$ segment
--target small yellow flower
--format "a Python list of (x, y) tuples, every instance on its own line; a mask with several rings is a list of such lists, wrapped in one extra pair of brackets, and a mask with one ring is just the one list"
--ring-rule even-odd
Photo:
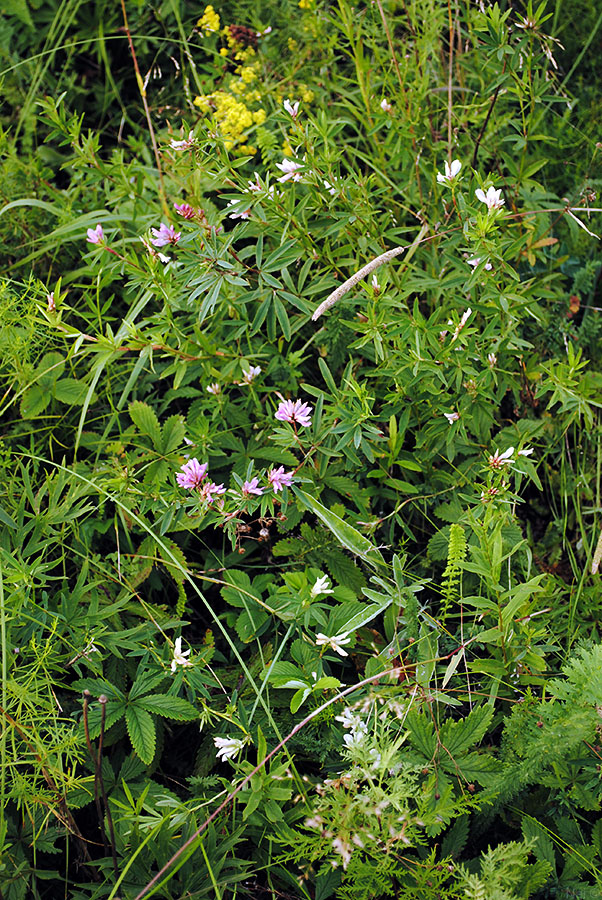
[(306, 9), (309, 10), (313, 8), (313, 0), (299, 0), (298, 6), (302, 9)]
[(301, 98), (303, 102), (309, 104), (314, 100), (314, 93), (312, 90), (305, 88), (301, 94)]
[(261, 108), (253, 113), (253, 120), (255, 125), (261, 125), (265, 122), (266, 118), (266, 114), (265, 109)]
[(293, 53), (297, 48), (298, 44), (296, 40), (297, 39), (291, 38), (289, 37), (287, 42), (289, 50)]
[(282, 151), (284, 156), (287, 157), (293, 157), (294, 155), (291, 147), (289, 142), (285, 141), (282, 146)]
[(257, 76), (256, 73), (252, 67), (243, 67), (240, 74), (243, 81), (248, 84), (255, 80)]
[(219, 32), (220, 24), (220, 20), (219, 16), (215, 11), (212, 5), (207, 5), (202, 16), (197, 23), (197, 27), (208, 33)]
[(226, 47), (222, 47), (219, 51), (220, 55), (224, 57), (228, 56), (228, 50)]
[(197, 106), (201, 111), (205, 113), (209, 111), (210, 107), (209, 99), (206, 95), (201, 95), (194, 98), (193, 104)]

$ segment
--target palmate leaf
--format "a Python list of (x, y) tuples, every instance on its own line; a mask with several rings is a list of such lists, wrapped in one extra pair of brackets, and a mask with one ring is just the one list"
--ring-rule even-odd
[(160, 449), (162, 453), (166, 455), (178, 448), (182, 442), (186, 433), (186, 427), (184, 418), (180, 415), (175, 415), (168, 418), (163, 427), (162, 432), (161, 445)]
[(182, 721), (190, 721), (195, 719), (198, 715), (197, 711), (193, 705), (185, 699), (164, 694), (158, 694), (156, 695), (148, 695), (137, 699), (134, 705), (136, 708), (144, 710), (149, 713), (154, 713), (166, 718)]
[(126, 721), (127, 729), (133, 748), (139, 757), (146, 765), (150, 765), (154, 757), (156, 742), (156, 732), (155, 723), (151, 715), (145, 710), (141, 708), (138, 702), (126, 706)]
[(447, 720), (440, 729), (440, 741), (452, 757), (460, 756), (466, 753), (470, 748), (481, 741), (490, 724), (494, 713), (493, 705), (483, 705), (472, 710), (467, 717), (459, 721)]
[(141, 401), (135, 401), (129, 404), (129, 413), (132, 420), (140, 432), (150, 437), (155, 450), (160, 447), (162, 438), (161, 428), (157, 417), (154, 411), (148, 404)]

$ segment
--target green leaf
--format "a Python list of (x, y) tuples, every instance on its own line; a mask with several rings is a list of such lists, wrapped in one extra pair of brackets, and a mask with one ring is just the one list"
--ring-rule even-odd
[(443, 839), (441, 846), (441, 859), (450, 856), (457, 859), (465, 846), (468, 836), (468, 816), (464, 815), (459, 817)]
[(37, 384), (26, 390), (21, 400), (20, 407), (21, 418), (33, 418), (41, 414), (47, 407), (51, 399), (51, 394), (44, 386)]
[(182, 721), (191, 721), (198, 717), (198, 713), (194, 706), (188, 701), (182, 698), (163, 694), (143, 696), (135, 701), (135, 707), (166, 718)]
[(155, 689), (159, 684), (165, 680), (167, 676), (164, 672), (160, 672), (147, 670), (137, 676), (129, 692), (129, 700), (132, 701), (149, 692)]
[(166, 455), (178, 448), (181, 444), (186, 433), (186, 427), (184, 419), (181, 415), (175, 415), (168, 418), (164, 424), (162, 429), (161, 452)]
[(127, 729), (133, 748), (139, 757), (146, 765), (150, 765), (155, 754), (156, 736), (155, 724), (151, 715), (139, 706), (138, 701), (128, 705), (126, 709), (126, 719)]
[(469, 748), (480, 742), (487, 730), (494, 714), (494, 709), (492, 705), (483, 705), (473, 709), (465, 719), (459, 721), (447, 720), (440, 729), (440, 741), (452, 757), (460, 756), (466, 753)]
[(17, 529), (17, 525), (15, 521), (9, 515), (1, 505), (0, 508), (0, 520), (3, 524), (12, 529)]
[(4, 0), (4, 4), (3, 13), (6, 15), (13, 15), (26, 25), (33, 29), (34, 25), (25, 0)]
[(87, 385), (82, 382), (72, 378), (64, 378), (56, 382), (54, 392), (54, 396), (59, 402), (66, 403), (70, 405), (82, 405), (84, 401), (88, 389)]
[(297, 690), (291, 699), (290, 704), (290, 710), (292, 714), (295, 714), (304, 702), (307, 697), (312, 693), (311, 687), (302, 687)]
[(129, 411), (131, 419), (140, 431), (151, 438), (153, 445), (156, 449), (160, 447), (162, 437), (160, 425), (154, 410), (146, 403), (139, 401), (134, 401), (129, 406)]
[(270, 616), (261, 608), (255, 606), (255, 608), (243, 611), (238, 617), (235, 624), (236, 631), (240, 639), (244, 643), (248, 643), (254, 638), (260, 628)]
[(437, 744), (432, 720), (424, 713), (415, 710), (411, 710), (406, 719), (406, 725), (409, 730), (410, 743), (428, 760), (432, 760), (436, 752)]
[(301, 503), (318, 517), (335, 536), (344, 547), (373, 566), (384, 565), (384, 560), (379, 550), (363, 535), (352, 526), (330, 511), (314, 498), (296, 486), (293, 490)]
[(277, 687), (281, 686), (291, 680), (295, 680), (304, 685), (307, 681), (302, 670), (293, 664), (286, 661), (276, 661), (270, 668), (269, 681)]

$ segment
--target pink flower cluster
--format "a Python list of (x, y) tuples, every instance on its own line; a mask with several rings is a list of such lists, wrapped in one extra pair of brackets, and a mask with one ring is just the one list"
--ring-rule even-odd
[(209, 480), (205, 481), (208, 468), (208, 463), (201, 464), (195, 457), (183, 465), (180, 471), (176, 476), (176, 480), (179, 486), (188, 490), (198, 490), (200, 495), (201, 500), (212, 503), (216, 496), (224, 494), (226, 490), (224, 484), (215, 484)]
[[(286, 473), (283, 465), (276, 469), (272, 468), (267, 474), (267, 478), (269, 485), (276, 494), (284, 488), (292, 485), (294, 474), (292, 471)], [(259, 485), (259, 480), (256, 476), (250, 480), (246, 480), (243, 485), (241, 493), (246, 498), (250, 498), (252, 495), (263, 496), (265, 489)]]
[(294, 401), (290, 400), (285, 400), (280, 403), (275, 414), (276, 419), (294, 424), (298, 424), (303, 427), (309, 427), (311, 424), (312, 407), (308, 404), (303, 402), (299, 399)]
[(181, 232), (176, 232), (175, 228), (171, 225), (167, 226), (163, 221), (158, 229), (152, 227), (151, 232), (154, 236), (151, 242), (155, 247), (162, 247), (171, 244), (177, 244), (181, 236)]
[[(207, 479), (208, 463), (201, 464), (194, 458), (184, 464), (176, 475), (176, 480), (179, 486), (187, 490), (198, 490), (200, 498), (208, 503), (212, 503), (216, 496), (223, 495), (227, 491), (223, 483), (218, 485)], [(276, 494), (284, 488), (292, 485), (294, 475), (292, 471), (286, 472), (283, 465), (276, 469), (272, 468), (267, 474), (267, 478), (269, 485)], [(254, 495), (259, 496), (263, 495), (265, 488), (260, 486), (258, 477), (254, 477), (245, 481), (242, 488), (242, 497), (249, 498)]]

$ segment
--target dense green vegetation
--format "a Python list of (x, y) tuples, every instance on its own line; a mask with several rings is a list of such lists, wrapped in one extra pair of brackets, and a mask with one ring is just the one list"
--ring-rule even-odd
[(0, 638), (2, 649), (0, 764), (0, 896), (5, 900), (271, 897), (306, 900), (534, 900), (602, 897), (602, 648), (598, 623), (602, 608), (602, 388), (599, 139), (602, 8), (595, 0), (534, 5), (442, 0), (278, 0), (197, 7), (189, 1), (11, 0), (0, 15), (0, 467)]

